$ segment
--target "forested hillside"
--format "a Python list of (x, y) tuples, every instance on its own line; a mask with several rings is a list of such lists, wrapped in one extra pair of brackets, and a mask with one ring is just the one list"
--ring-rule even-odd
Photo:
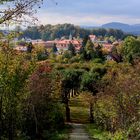
[(75, 37), (79, 37), (82, 38), (87, 35), (91, 34), (95, 34), (97, 36), (112, 36), (116, 38), (117, 39), (122, 39), (126, 34), (120, 30), (114, 29), (102, 29), (104, 28), (88, 30), (88, 29), (81, 28), (72, 24), (65, 24), (49, 25), (50, 24), (43, 26), (44, 25), (40, 26), (29, 27), (24, 31), (23, 32), (23, 37), (27, 37), (33, 39), (42, 39), (46, 41), (47, 40), (54, 40), (54, 39), (63, 37), (68, 38), (70, 34)]

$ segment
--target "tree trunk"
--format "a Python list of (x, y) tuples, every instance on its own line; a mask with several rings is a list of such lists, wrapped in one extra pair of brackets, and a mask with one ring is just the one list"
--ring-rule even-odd
[(38, 122), (36, 114), (34, 105), (32, 105), (33, 109), (34, 118), (35, 124), (36, 135), (38, 135)]
[(90, 103), (90, 123), (93, 123), (94, 122), (93, 109), (93, 103)]
[[(68, 93), (68, 99), (70, 99), (70, 93)], [(67, 95), (66, 96), (67, 98)]]
[(14, 136), (13, 123), (13, 117), (12, 112), (9, 119), (9, 140), (14, 140)]
[(67, 100), (65, 104), (66, 112), (66, 121), (69, 122), (71, 121), (70, 116), (70, 112), (69, 101)]
[(71, 97), (74, 97), (74, 89), (72, 89), (71, 92)]
[(77, 96), (77, 90), (74, 89), (74, 96)]

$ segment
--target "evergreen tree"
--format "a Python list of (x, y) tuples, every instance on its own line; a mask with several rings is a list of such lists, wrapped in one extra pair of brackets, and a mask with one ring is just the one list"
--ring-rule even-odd
[(86, 35), (83, 40), (82, 45), (82, 47), (85, 47), (87, 43), (88, 39), (89, 41), (89, 37), (90, 36)]
[(94, 44), (92, 43), (90, 39), (89, 39), (86, 44), (85, 48), (86, 54), (86, 58), (87, 60), (91, 60), (91, 59), (95, 58), (96, 55), (94, 50), (93, 47), (94, 49)]
[(74, 45), (70, 42), (68, 49), (70, 52), (73, 57), (76, 53), (76, 51)]
[(89, 38), (88, 35), (86, 35), (83, 40), (82, 45), (82, 47), (80, 49), (80, 54), (84, 53), (85, 49), (85, 47)]
[(52, 48), (52, 52), (55, 53), (58, 51), (58, 50), (56, 46), (56, 44), (54, 44)]
[(32, 52), (33, 46), (31, 42), (30, 42), (27, 47), (27, 52), (30, 53)]

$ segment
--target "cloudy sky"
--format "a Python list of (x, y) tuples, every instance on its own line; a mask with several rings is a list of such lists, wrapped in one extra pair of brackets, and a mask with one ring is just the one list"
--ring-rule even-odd
[[(131, 24), (136, 24), (140, 23), (140, 0), (46, 0), (48, 1), (44, 3), (42, 7), (38, 12), (39, 23), (48, 24), (68, 23), (72, 23), (78, 25), (98, 26), (99, 25), (110, 22), (121, 22)], [(55, 3), (56, 1), (58, 4), (57, 6)]]

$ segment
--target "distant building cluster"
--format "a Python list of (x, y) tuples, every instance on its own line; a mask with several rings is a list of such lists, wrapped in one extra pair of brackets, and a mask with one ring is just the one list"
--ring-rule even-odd
[(50, 48), (55, 44), (58, 50), (68, 50), (68, 48), (70, 44), (70, 43), (74, 46), (76, 51), (79, 51), (82, 45), (82, 41), (81, 40), (73, 39), (72, 40), (68, 39), (61, 39), (61, 40), (47, 41), (46, 43), (46, 47), (49, 48)]
[[(84, 40), (75, 38), (73, 38), (70, 34), (69, 39), (61, 38), (63, 39), (57, 39), (50, 41), (44, 41), (40, 39), (36, 40), (27, 39), (23, 39), (21, 40), (25, 41), (29, 43), (30, 42), (34, 45), (43, 46), (48, 49), (54, 48), (52, 47), (55, 45), (57, 47), (58, 51), (62, 50), (66, 51), (64, 50), (68, 50), (69, 45), (72, 44), (75, 48), (76, 51), (79, 52), (81, 47), (82, 47), (82, 41)], [(97, 36), (95, 35), (89, 35), (89, 39), (93, 42), (91, 43), (98, 44), (102, 45), (102, 48), (104, 51), (111, 52), (111, 51), (113, 47), (113, 46), (117, 44), (118, 46), (119, 42), (117, 41), (116, 41), (113, 43), (109, 42), (105, 40), (99, 40)], [(25, 46), (17, 45), (14, 49), (18, 51), (27, 51), (27, 47)]]

